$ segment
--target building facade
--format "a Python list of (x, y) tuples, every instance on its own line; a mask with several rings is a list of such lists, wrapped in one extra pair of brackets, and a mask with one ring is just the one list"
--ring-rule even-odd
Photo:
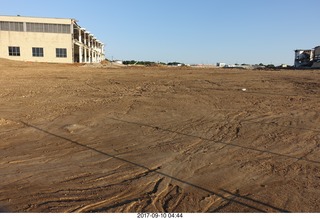
[(12, 16), (0, 16), (0, 58), (23, 61), (45, 62), (62, 63), (98, 63), (105, 59), (104, 48), (104, 44), (88, 31), (78, 25), (76, 19), (47, 18)]
[(302, 49), (298, 49), (296, 50), (295, 51), (295, 56), (294, 67), (296, 68), (307, 67), (311, 67), (313, 63), (314, 55), (314, 50), (308, 49), (309, 50)]
[(301, 49), (295, 50), (295, 57), (294, 66), (297, 68), (309, 68), (307, 67), (316, 68), (320, 68), (320, 46), (318, 46), (313, 49)]

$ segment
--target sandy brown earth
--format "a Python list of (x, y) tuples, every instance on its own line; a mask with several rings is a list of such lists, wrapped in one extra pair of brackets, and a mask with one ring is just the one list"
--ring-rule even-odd
[(296, 71), (292, 70), (270, 71), (151, 67), (145, 68), (86, 67), (71, 65), (24, 63), (0, 60), (0, 207), (2, 211), (19, 212), (320, 212), (320, 71), (314, 70)]

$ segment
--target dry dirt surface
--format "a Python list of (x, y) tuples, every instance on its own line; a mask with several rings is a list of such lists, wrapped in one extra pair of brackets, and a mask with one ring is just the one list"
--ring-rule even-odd
[(0, 60), (0, 209), (7, 212), (320, 212), (320, 70), (292, 70), (270, 71), (154, 67), (146, 68), (141, 67), (89, 66), (29, 63)]

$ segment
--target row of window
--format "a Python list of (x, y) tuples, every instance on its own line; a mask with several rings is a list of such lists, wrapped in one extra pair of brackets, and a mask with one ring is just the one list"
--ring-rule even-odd
[(23, 30), (23, 22), (14, 22), (0, 21), (0, 30), (9, 31), (18, 31), (22, 32)]
[(33, 32), (52, 33), (61, 33), (70, 34), (71, 32), (70, 25), (66, 24), (58, 24), (38, 23), (34, 23), (26, 22), (25, 26), (26, 30), (24, 30), (24, 23), (22, 22), (16, 22), (0, 21), (0, 30), (7, 31), (17, 31), (22, 32), (24, 31), (29, 32)]
[(35, 32), (52, 33), (69, 33), (71, 32), (70, 25), (60, 24), (55, 24), (37, 23), (26, 23), (26, 31), (29, 32)]
[[(32, 50), (32, 56), (35, 57), (44, 57), (44, 48), (37, 47), (33, 47)], [(21, 55), (20, 51), (20, 47), (16, 47), (10, 46), (9, 48), (8, 46), (9, 56), (19, 56)], [(67, 49), (65, 48), (56, 48), (56, 57), (59, 58), (66, 58), (67, 56)]]

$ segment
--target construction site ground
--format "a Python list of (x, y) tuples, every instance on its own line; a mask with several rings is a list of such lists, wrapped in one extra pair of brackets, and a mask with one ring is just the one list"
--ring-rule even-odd
[(0, 209), (4, 212), (320, 212), (320, 70), (254, 70), (178, 67), (123, 67), (107, 65), (90, 66), (59, 64), (47, 64), (9, 61), (1, 59), (0, 66)]

